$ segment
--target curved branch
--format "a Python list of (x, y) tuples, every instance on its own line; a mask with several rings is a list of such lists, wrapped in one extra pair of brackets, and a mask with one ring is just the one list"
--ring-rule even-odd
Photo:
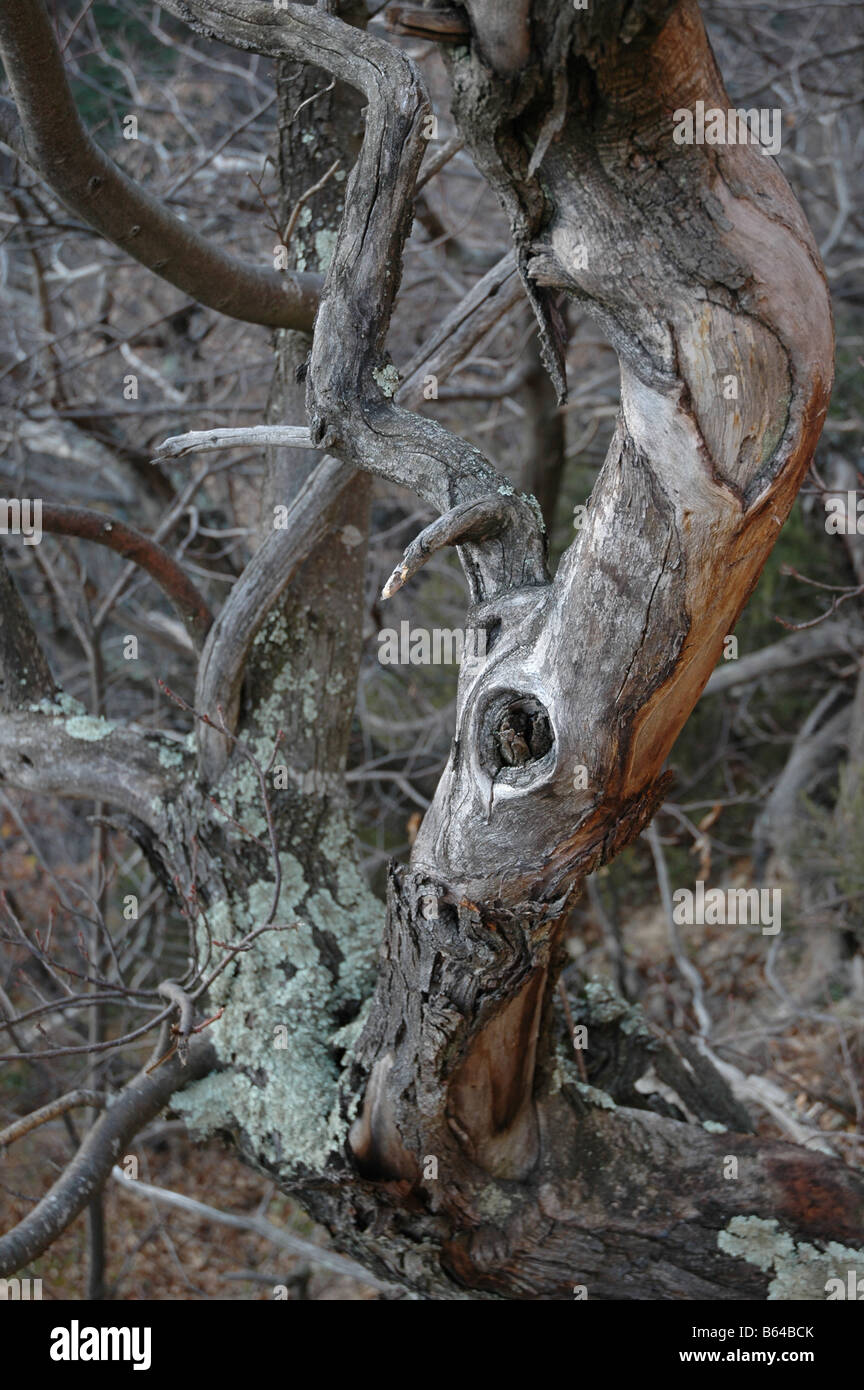
[(200, 303), (238, 320), (310, 332), (315, 318), (320, 276), (260, 269), (236, 260), (199, 235), (128, 177), (91, 139), (81, 120), (70, 91), (61, 54), (42, 0), (5, 0), (0, 10), (0, 52), (17, 107), (17, 120), (5, 102), (0, 110), (0, 138), (46, 181), (67, 206), (115, 245)]
[[(226, 727), (232, 731), (236, 728), (243, 677), (252, 644), (272, 607), (326, 531), (331, 507), (351, 484), (355, 470), (328, 455), (318, 465), (288, 509), (285, 526), (270, 533), (245, 568), (225, 602), (211, 630), (199, 664), (195, 700), (196, 710), (213, 717), (220, 708)], [(198, 720), (199, 771), (203, 779), (212, 786), (225, 764), (229, 750), (229, 741), (218, 729)]]
[(400, 408), (392, 400), (399, 377), (385, 356), (384, 345), (401, 273), (403, 245), (412, 223), (416, 177), (427, 146), (422, 127), (430, 106), (415, 66), (399, 49), (310, 6), (288, 4), (277, 9), (258, 0), (166, 0), (166, 8), (199, 31), (237, 47), (276, 57), (291, 57), (317, 65), (358, 90), (367, 99), (366, 129), (361, 150), (345, 190), (345, 210), (322, 293), (307, 380), (307, 402), (313, 443), (346, 462), (411, 489), (440, 511), (498, 493), (507, 498), (509, 517), (506, 541), (470, 543), (461, 552), (473, 597), (494, 594), (518, 584), (542, 585), (547, 582), (544, 528), (535, 499), (519, 496), (478, 451), (435, 422)]
[(5, 1148), (38, 1127), (76, 1107), (104, 1108), (108, 1102), (107, 1093), (80, 1088), (63, 1095), (24, 1116), (0, 1131), (0, 1153)]
[(459, 504), (424, 528), (405, 550), (402, 559), (385, 584), (381, 593), (382, 599), (389, 599), (439, 550), (448, 546), (463, 545), (506, 534), (511, 520), (507, 497), (495, 494)]
[(91, 509), (43, 503), (42, 514), (42, 529), (52, 534), (70, 536), (93, 541), (132, 561), (146, 571), (162, 589), (174, 607), (198, 649), (202, 646), (213, 620), (212, 614), (204, 598), (180, 566), (163, 547), (134, 528)]
[(8, 1276), (42, 1254), (85, 1208), (104, 1183), (121, 1152), (141, 1129), (168, 1103), (172, 1095), (189, 1083), (205, 1076), (215, 1066), (215, 1055), (210, 1040), (195, 1039), (185, 1066), (175, 1057), (151, 1074), (140, 1072), (121, 1092), (88, 1134), (75, 1157), (49, 1191), (28, 1215), (0, 1239), (0, 1277)]
[(0, 714), (0, 783), (29, 791), (61, 797), (101, 801), (121, 808), (158, 834), (166, 834), (168, 825), (167, 799), (173, 785), (159, 759), (159, 747), (155, 736), (147, 737), (103, 719), (70, 712), (71, 703), (61, 694), (55, 703), (47, 700), (29, 710)]
[(784, 638), (738, 660), (730, 661), (714, 670), (703, 692), (703, 698), (716, 694), (722, 694), (736, 687), (831, 656), (843, 655), (854, 658), (859, 655), (863, 638), (859, 627), (837, 619)]

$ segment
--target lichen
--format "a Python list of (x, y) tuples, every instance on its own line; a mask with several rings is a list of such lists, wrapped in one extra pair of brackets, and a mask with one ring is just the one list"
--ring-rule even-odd
[(587, 1103), (603, 1109), (613, 1110), (617, 1108), (614, 1099), (606, 1092), (582, 1081), (578, 1081), (573, 1084), (580, 1095)]
[(31, 711), (51, 716), (55, 718), (82, 715), (86, 713), (85, 706), (62, 690), (58, 690), (52, 698), (43, 698), (38, 703), (29, 705)]
[(722, 1123), (711, 1120), (702, 1120), (702, 1128), (711, 1133), (724, 1133), (728, 1132), (728, 1127)]
[(607, 980), (594, 977), (585, 983), (582, 994), (587, 1006), (587, 1026), (615, 1024), (624, 1035), (654, 1044), (655, 1039), (649, 1027), (643, 1011), (639, 1005), (626, 1003)]
[[(329, 1120), (337, 1071), (325, 1041), (332, 1030), (329, 1014), (330, 975), (316, 945), (313, 923), (293, 911), (307, 889), (302, 867), (290, 854), (281, 854), (282, 885), (275, 924), (283, 929), (263, 933), (236, 969), (224, 971), (211, 989), (211, 1004), (225, 1010), (210, 1032), (219, 1057), (234, 1064), (229, 1074), (211, 1074), (180, 1097), (180, 1109), (193, 1129), (205, 1132), (227, 1124), (240, 1126), (259, 1153), (276, 1162), (289, 1155), (295, 1163), (320, 1168), (329, 1152)], [(245, 933), (266, 919), (273, 894), (272, 885), (257, 883), (250, 889), (246, 905), (218, 903), (211, 915), (211, 931), (220, 939)]]
[(89, 742), (95, 742), (106, 738), (117, 729), (116, 723), (97, 716), (76, 715), (65, 721), (64, 728), (66, 733), (73, 739)]
[[(286, 748), (278, 748), (276, 763), (288, 767), (288, 787), (311, 800), (298, 803), (298, 815), (278, 820), (298, 838), (280, 851), (281, 888), (271, 924), (280, 930), (265, 930), (217, 979), (207, 1001), (208, 1011), (225, 1010), (209, 1031), (224, 1069), (185, 1090), (178, 1105), (191, 1127), (202, 1134), (224, 1127), (241, 1136), (241, 1144), (286, 1175), (310, 1168), (320, 1172), (330, 1154), (342, 1147), (356, 1108), (354, 1096), (345, 1115), (340, 1086), (362, 1026), (362, 1011), (371, 995), (383, 922), (383, 906), (371, 893), (354, 860), (354, 835), (327, 773), (293, 764)], [(269, 765), (279, 730), (301, 715), (309, 722), (318, 716), (325, 673), (309, 666), (307, 637), (313, 615), (273, 610), (253, 640), (266, 687), (254, 710), (254, 730), (244, 741), (260, 767)], [(268, 829), (259, 774), (247, 758), (234, 757), (222, 775), (217, 792), (224, 834), (242, 859), (249, 834), (267, 845)], [(266, 869), (248, 885), (207, 906), (210, 936), (222, 942), (235, 941), (267, 922), (274, 906), (273, 873)], [(198, 947), (207, 946), (202, 924)], [(327, 675), (327, 696), (336, 683)], [(223, 957), (216, 947), (213, 965)]]
[(355, 548), (363, 542), (364, 537), (362, 532), (355, 526), (349, 524), (342, 528), (339, 534), (343, 544), (349, 550)]
[(57, 720), (64, 720), (64, 731), (72, 738), (83, 741), (94, 742), (108, 737), (117, 727), (117, 723), (95, 716), (88, 715), (83, 704), (63, 691), (58, 689), (51, 698), (44, 698), (29, 707), (32, 712), (39, 713)]
[(512, 1201), (500, 1187), (490, 1184), (482, 1190), (477, 1199), (476, 1206), (480, 1215), (491, 1222), (499, 1222), (507, 1218), (512, 1210)]
[(545, 533), (546, 529), (545, 521), (539, 501), (533, 494), (523, 493), (522, 498), (531, 507), (535, 514), (541, 532)]
[(796, 1242), (789, 1233), (781, 1229), (776, 1219), (763, 1219), (751, 1214), (733, 1217), (724, 1230), (718, 1233), (717, 1242), (721, 1251), (755, 1266), (765, 1273), (773, 1269), (773, 1277), (768, 1286), (767, 1301), (817, 1301), (826, 1299), (826, 1282), (831, 1278), (846, 1279), (850, 1270), (854, 1270), (858, 1278), (864, 1275), (864, 1251), (852, 1249), (834, 1241), (828, 1242), (823, 1249), (804, 1242)]
[(186, 759), (181, 748), (170, 744), (163, 744), (159, 747), (158, 756), (161, 766), (167, 769), (181, 769), (185, 764)]
[[(290, 852), (280, 853), (281, 887), (273, 925), (281, 930), (267, 931), (214, 983), (209, 1003), (225, 1010), (210, 1032), (218, 1054), (229, 1070), (210, 1075), (178, 1096), (178, 1106), (192, 1129), (205, 1135), (216, 1128), (238, 1128), (261, 1157), (286, 1169), (309, 1168), (320, 1171), (332, 1151), (343, 1143), (351, 1117), (340, 1114), (339, 1081), (362, 1025), (360, 1017), (339, 1028), (347, 1007), (357, 1011), (370, 995), (383, 913), (351, 860), (351, 831), (342, 817), (332, 817), (320, 835), (319, 848), (335, 874), (332, 888), (310, 887), (302, 865)], [(261, 879), (230, 902), (222, 900), (207, 911), (211, 936), (223, 941), (242, 936), (267, 920), (273, 901), (273, 883)], [(336, 943), (341, 954), (334, 980), (332, 957), (321, 955), (322, 933)], [(253, 809), (243, 804), (241, 796), (238, 819), (247, 826)]]
[(394, 396), (399, 384), (399, 374), (393, 363), (388, 363), (384, 367), (373, 369), (372, 374), (386, 398)]
[(332, 230), (324, 228), (315, 233), (314, 244), (320, 273), (324, 274), (329, 267), (336, 244), (336, 233)]

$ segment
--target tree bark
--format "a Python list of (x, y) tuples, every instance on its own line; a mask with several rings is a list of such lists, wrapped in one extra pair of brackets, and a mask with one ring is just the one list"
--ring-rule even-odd
[[(397, 405), (385, 343), (421, 155), (426, 98), (418, 73), (398, 49), (309, 6), (170, 0), (166, 7), (206, 33), (279, 59), (317, 64), (364, 95), (367, 123), (323, 285), (305, 396), (314, 446), (333, 455), (322, 472), (346, 487), (354, 468), (412, 487), (444, 515), (415, 542), (387, 589), (398, 586), (439, 543), (458, 543), (472, 598), (466, 626), (486, 633), (486, 655), (462, 665), (452, 754), (406, 868), (392, 872), (376, 990), (370, 993), (381, 918), (355, 870), (339, 781), (344, 721), (328, 743), (326, 788), (316, 785), (315, 739), (299, 718), (310, 690), (307, 657), (331, 669), (313, 636), (286, 634), (274, 603), (327, 528), (280, 560), (280, 586), (254, 571), (268, 597), (253, 637), (235, 630), (245, 591), (241, 579), (211, 632), (201, 669), (221, 669), (235, 729), (264, 765), (286, 720), (295, 731), (292, 785), (274, 800), (279, 880), (266, 850), (237, 829), (265, 830), (259, 785), (237, 747), (205, 736), (199, 775), (150, 818), (153, 851), (182, 888), (195, 879), (208, 934), (237, 940), (274, 911), (278, 925), (213, 986), (212, 1001), (226, 1010), (211, 1032), (223, 1069), (188, 1088), (176, 1104), (196, 1130), (225, 1133), (375, 1271), (432, 1298), (568, 1298), (582, 1285), (594, 1299), (819, 1298), (835, 1264), (858, 1267), (864, 1183), (832, 1155), (759, 1139), (702, 1039), (662, 1040), (610, 990), (594, 982), (569, 1002), (588, 1039), (583, 1078), (553, 1005), (566, 914), (589, 873), (641, 833), (665, 792), (664, 761), (746, 603), (809, 464), (831, 390), (832, 330), (824, 277), (809, 229), (778, 167), (753, 145), (676, 145), (671, 112), (700, 102), (726, 110), (729, 105), (693, 0), (619, 0), (581, 12), (547, 0), (469, 0), (470, 42), (448, 49), (459, 131), (510, 215), (517, 267), (539, 322), (545, 362), (560, 393), (564, 387), (558, 297), (569, 293), (600, 320), (620, 354), (623, 402), (617, 428), (582, 530), (550, 580), (537, 503), (516, 494), (479, 453), (436, 424)], [(238, 656), (252, 654), (246, 701), (237, 689)], [(207, 713), (219, 685), (198, 678)], [(741, 388), (733, 401), (721, 389), (731, 375)], [(345, 559), (353, 594), (360, 570)], [(212, 795), (232, 819), (213, 815)]]

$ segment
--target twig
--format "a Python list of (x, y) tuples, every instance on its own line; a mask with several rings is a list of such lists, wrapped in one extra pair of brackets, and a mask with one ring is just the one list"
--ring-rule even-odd
[(321, 190), (340, 167), (342, 161), (337, 159), (317, 182), (302, 193), (298, 199), (291, 214), (282, 239), (284, 245), (288, 246), (303, 207), (315, 193)]
[(667, 866), (656, 827), (652, 822), (645, 832), (654, 860), (661, 897), (666, 914), (670, 943), (678, 971), (691, 987), (693, 1008), (698, 1023), (700, 1035), (706, 1039), (711, 1036), (712, 1022), (704, 1003), (704, 993), (701, 978), (696, 968), (686, 955), (674, 919), (672, 898)]
[(581, 1048), (577, 1047), (575, 1041), (575, 1026), (566, 989), (563, 980), (559, 978), (557, 988), (563, 1007), (571, 1041), (576, 1058), (578, 1068), (582, 1082), (587, 1084), (588, 1080), (587, 1072)]
[(133, 1196), (151, 1199), (199, 1218), (233, 1228), (252, 1232), (288, 1253), (301, 1256), (336, 1273), (349, 1276), (380, 1290), (392, 1291), (399, 1287), (381, 1280), (358, 1264), (334, 1251), (326, 1250), (287, 1232), (259, 1216), (227, 1213), (179, 1193), (127, 1177), (119, 1167), (115, 1166), (110, 1174), (120, 1186)]
[(0, 1150), (19, 1139), (36, 1128), (76, 1107), (104, 1108), (110, 1101), (107, 1093), (82, 1088), (68, 1092), (27, 1115), (0, 1132)]

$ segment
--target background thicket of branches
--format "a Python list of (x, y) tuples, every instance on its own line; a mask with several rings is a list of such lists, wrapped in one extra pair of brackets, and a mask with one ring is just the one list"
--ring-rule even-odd
[[(746, 680), (705, 695), (671, 757), (678, 779), (652, 833), (596, 876), (571, 918), (570, 971), (608, 976), (662, 1028), (692, 1029), (704, 1008), (720, 1056), (769, 1082), (757, 1117), (764, 1132), (821, 1133), (848, 1162), (859, 1158), (864, 1137), (862, 905), (864, 901), (864, 700), (855, 698), (863, 649), (864, 538), (826, 534), (823, 490), (861, 487), (864, 224), (860, 93), (862, 6), (851, 4), (705, 4), (702, 8), (734, 104), (783, 110), (782, 163), (820, 244), (835, 304), (838, 379), (813, 471), (737, 630), (740, 669), (772, 643), (788, 644)], [(0, 146), (0, 273), (3, 285), (0, 494), (90, 506), (159, 537), (217, 609), (253, 547), (265, 463), (256, 451), (167, 466), (150, 462), (157, 443), (184, 430), (262, 422), (273, 365), (270, 330), (233, 322), (188, 300), (81, 225), (13, 155)], [(102, 808), (35, 798), (0, 788), (0, 1054), (0, 1127), (80, 1085), (111, 1090), (139, 1067), (153, 1040), (121, 1041), (161, 1008), (147, 992), (186, 963), (188, 932), (141, 852)], [(272, 264), (276, 101), (270, 63), (198, 39), (155, 6), (127, 0), (58, 0), (53, 7), (79, 109), (93, 135), (129, 174), (219, 245), (265, 266)], [(461, 627), (465, 585), (454, 557), (439, 557), (386, 606), (377, 594), (425, 515), (413, 497), (376, 488), (364, 627), (365, 645), (348, 777), (366, 873), (380, 891), (388, 858), (405, 855), (448, 753), (457, 668), (380, 665), (377, 637), (383, 627)], [(422, 408), (480, 446), (515, 483), (541, 497), (556, 556), (573, 536), (573, 508), (588, 498), (613, 427), (618, 397), (617, 358), (596, 327), (570, 305), (569, 404), (559, 411), (539, 361), (533, 315), (522, 301), (500, 320)], [(191, 718), (164, 690), (192, 699), (191, 644), (184, 628), (150, 579), (102, 547), (47, 535), (39, 547), (4, 537), (4, 554), (50, 656), (56, 680), (90, 712), (188, 738)], [(117, 1298), (269, 1297), (274, 1283), (289, 1283), (291, 1298), (378, 1297), (373, 1286), (278, 1249), (266, 1237), (172, 1211), (115, 1186), (108, 1194), (107, 1288)], [(509, 244), (497, 200), (461, 149), (420, 192), (390, 344), (393, 361), (403, 367)], [(160, 1120), (144, 1135), (145, 1179), (308, 1236), (310, 1222), (261, 1180), (215, 1150), (193, 1151), (178, 1124)], [(783, 928), (763, 968), (762, 940), (692, 928), (683, 943), (670, 932), (657, 880), (784, 886)], [(9, 1222), (24, 1213), (67, 1159), (83, 1112), (75, 1110), (20, 1139), (0, 1162), (0, 1204)], [(83, 1224), (80, 1220), (34, 1268), (50, 1297), (81, 1297)], [(433, 45), (396, 38), (422, 66), (439, 119), (432, 155), (454, 134), (442, 65)], [(115, 957), (134, 995), (108, 997), (94, 985)], [(789, 640), (804, 642), (806, 661), (786, 666)], [(772, 1097), (771, 1081), (797, 1098), (793, 1111)], [(104, 1051), (88, 1057), (96, 1009)], [(138, 636), (138, 660), (123, 657), (127, 635)], [(127, 116), (138, 118), (137, 140), (123, 138)], [(138, 899), (138, 918), (123, 916), (130, 894)], [(138, 399), (123, 394), (130, 375), (138, 378)]]

